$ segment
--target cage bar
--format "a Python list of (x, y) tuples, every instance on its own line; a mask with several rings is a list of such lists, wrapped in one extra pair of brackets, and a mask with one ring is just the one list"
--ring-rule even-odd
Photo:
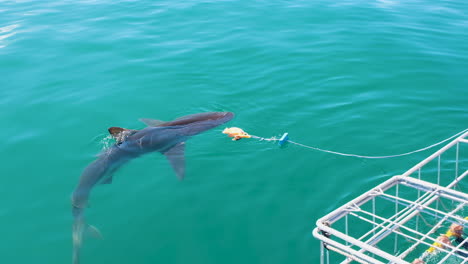
[[(429, 263), (444, 263), (450, 259), (450, 263), (468, 263), (468, 237), (457, 238), (454, 233), (448, 232), (452, 225), (460, 225), (468, 235), (468, 220), (464, 220), (468, 215), (468, 193), (454, 189), (460, 184), (468, 186), (468, 172), (467, 163), (468, 157), (464, 157), (468, 152), (468, 131), (449, 143), (401, 175), (393, 176), (372, 189), (360, 195), (354, 199), (317, 220), (316, 227), (313, 231), (313, 236), (321, 241), (321, 263), (340, 263), (344, 264), (353, 262), (378, 264), (383, 263), (409, 264), (416, 258), (422, 258)], [(449, 238), (449, 242), (443, 242), (440, 238), (443, 233)], [(447, 175), (453, 175), (449, 180), (447, 185)], [(447, 166), (454, 171), (447, 173)], [(330, 250), (338, 254), (327, 254)], [(455, 152), (455, 157), (450, 155)], [(433, 170), (426, 166), (432, 166)], [(442, 165), (444, 169), (442, 174)]]

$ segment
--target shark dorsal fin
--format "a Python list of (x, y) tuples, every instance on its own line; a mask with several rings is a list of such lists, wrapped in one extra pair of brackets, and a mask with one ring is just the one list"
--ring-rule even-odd
[(137, 130), (125, 129), (126, 128), (116, 127), (112, 127), (108, 128), (109, 133), (114, 137), (118, 144), (122, 143), (127, 137), (137, 132)]
[(167, 151), (163, 153), (167, 158), (175, 172), (179, 180), (183, 180), (185, 175), (185, 159), (184, 154), (185, 146), (185, 142), (181, 142), (176, 145)]
[(161, 125), (167, 122), (159, 120), (144, 118), (140, 118), (139, 120), (148, 126), (152, 127), (156, 127)]

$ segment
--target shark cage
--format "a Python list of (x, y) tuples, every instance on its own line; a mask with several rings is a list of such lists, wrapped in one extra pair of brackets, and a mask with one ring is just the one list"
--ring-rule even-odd
[(468, 196), (465, 192), (468, 188), (468, 141), (466, 132), (403, 174), (391, 178), (316, 221), (316, 227), (312, 232), (315, 237), (321, 241), (321, 264), (330, 263), (370, 263), (374, 264), (389, 263), (407, 264), (414, 263), (468, 263), (468, 237), (463, 231), (464, 227), (468, 234), (468, 212), (467, 208)]

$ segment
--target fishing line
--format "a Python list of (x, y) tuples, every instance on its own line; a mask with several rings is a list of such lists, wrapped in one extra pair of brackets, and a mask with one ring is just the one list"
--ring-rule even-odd
[(290, 140), (288, 133), (283, 134), (281, 138), (272, 137), (270, 138), (266, 138), (253, 135), (250, 135), (241, 129), (236, 127), (227, 128), (222, 132), (230, 137), (233, 137), (233, 140), (238, 140), (242, 138), (252, 138), (257, 139), (261, 141), (278, 141), (279, 145), (283, 145), (287, 142), (304, 148), (332, 154), (343, 156), (354, 157), (368, 159), (382, 159), (400, 157), (409, 155), (427, 150), (440, 145), (461, 135), (468, 132), (468, 129), (461, 131), (450, 137), (436, 143), (423, 148), (412, 151), (399, 154), (392, 155), (376, 156), (371, 156), (339, 152), (331, 150), (324, 149), (304, 144), (294, 141)]

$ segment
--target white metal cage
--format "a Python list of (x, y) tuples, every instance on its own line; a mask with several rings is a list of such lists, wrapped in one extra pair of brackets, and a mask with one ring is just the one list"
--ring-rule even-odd
[[(468, 169), (468, 147), (467, 132), (451, 142), (403, 174), (389, 179), (318, 220), (317, 225), (312, 234), (321, 241), (321, 263), (350, 263), (354, 261), (360, 263), (391, 263), (408, 264), (418, 259), (423, 263), (468, 263), (468, 236), (463, 234), (452, 236), (451, 230), (453, 226), (458, 226), (468, 232), (468, 206), (468, 196), (465, 191), (468, 187)], [(441, 235), (449, 238), (448, 242), (440, 239)]]

